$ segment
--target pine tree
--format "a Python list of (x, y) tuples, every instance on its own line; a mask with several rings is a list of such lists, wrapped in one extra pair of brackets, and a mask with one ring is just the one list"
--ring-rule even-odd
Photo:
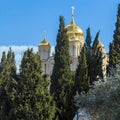
[(80, 55), (78, 59), (78, 64), (79, 62), (77, 69), (76, 68), (75, 79), (75, 87), (76, 91), (78, 91), (80, 93), (83, 91), (87, 93), (89, 89), (89, 81), (90, 83), (89, 79), (90, 81), (88, 74), (88, 69), (86, 57), (86, 49), (84, 46), (83, 48)]
[(42, 77), (41, 62), (40, 58), (38, 54), (34, 54), (32, 49), (29, 49), (24, 53), (23, 58), (21, 63), (19, 80), (18, 85), (18, 95), (16, 99), (18, 102), (17, 112), (16, 113), (17, 119), (28, 120), (52, 120), (54, 116), (55, 108), (55, 104), (54, 106), (53, 100), (50, 94), (49, 87), (49, 81), (46, 79)]
[(90, 79), (91, 83), (92, 84), (95, 80), (96, 82), (99, 78), (103, 78), (103, 74), (102, 63), (103, 60), (102, 55), (103, 55), (102, 50), (103, 49), (101, 44), (99, 40), (99, 32), (97, 32), (95, 39), (93, 43), (92, 50), (92, 55), (91, 60), (92, 58), (91, 62), (92, 60), (91, 67), (91, 71), (90, 69), (91, 73), (90, 75), (91, 75), (90, 77), (91, 81)]
[(71, 72), (70, 68), (70, 64), (69, 47), (69, 42), (68, 37), (66, 33), (67, 32), (65, 28), (64, 21), (64, 19), (61, 15), (60, 17), (60, 23), (57, 38), (57, 44), (55, 48), (55, 55), (54, 60), (55, 62), (52, 75), (51, 78), (51, 84), (50, 88), (51, 92), (54, 96), (54, 98), (56, 102), (57, 110), (56, 114), (58, 115), (58, 119), (61, 120), (72, 120), (73, 118), (73, 113), (74, 111), (72, 107), (73, 107), (73, 101), (72, 88), (73, 84)]
[(115, 67), (116, 65), (116, 63), (117, 65), (120, 60), (120, 5), (119, 3), (118, 8), (117, 21), (115, 25), (116, 25), (116, 28), (114, 32), (113, 39), (112, 43), (110, 43), (109, 50), (109, 70), (111, 67)]
[(16, 69), (13, 68), (16, 68), (14, 54), (14, 52), (12, 52), (11, 48), (10, 48), (7, 55), (7, 59), (6, 56), (5, 52), (4, 51), (2, 57), (1, 61), (1, 65), (0, 80), (1, 80), (0, 85), (0, 117), (1, 115), (0, 119), (3, 120), (3, 119), (6, 120), (10, 119), (11, 120), (16, 119), (12, 117), (14, 117), (15, 108), (14, 110), (15, 104), (16, 88), (17, 84), (16, 75)]

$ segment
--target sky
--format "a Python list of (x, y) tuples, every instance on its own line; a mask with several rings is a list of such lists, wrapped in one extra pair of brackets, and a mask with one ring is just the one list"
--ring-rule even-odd
[(72, 16), (72, 12), (71, 8), (73, 5), (75, 9), (74, 11), (74, 15), (75, 23), (82, 29), (84, 33), (84, 37), (86, 37), (86, 30), (89, 26), (91, 30), (92, 40), (93, 41), (97, 32), (100, 30), (100, 39), (101, 41), (105, 46), (107, 53), (109, 50), (109, 44), (113, 39), (113, 35), (115, 28), (116, 17), (117, 13), (118, 3), (120, 3), (120, 0), (0, 0), (0, 58), (1, 56), (2, 51), (7, 51), (10, 45), (18, 56), (19, 53), (19, 57), (16, 57), (17, 60), (25, 50), (29, 47), (33, 47), (35, 52), (37, 51), (37, 47), (39, 43), (43, 40), (44, 36), (44, 31), (46, 31), (46, 36), (51, 45), (53, 51), (53, 48), (56, 44), (56, 38), (59, 26), (59, 16), (64, 16), (65, 21), (65, 25), (69, 24), (71, 21)]

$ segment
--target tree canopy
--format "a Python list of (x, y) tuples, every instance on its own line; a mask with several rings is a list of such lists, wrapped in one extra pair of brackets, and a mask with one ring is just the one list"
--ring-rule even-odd
[(51, 92), (54, 96), (54, 100), (56, 101), (57, 109), (58, 109), (56, 114), (58, 115), (58, 119), (61, 120), (72, 120), (74, 112), (72, 111), (74, 111), (72, 107), (73, 107), (73, 99), (72, 90), (73, 82), (70, 68), (70, 64), (69, 47), (69, 42), (68, 37), (66, 33), (67, 32), (65, 28), (64, 21), (64, 19), (61, 15), (60, 17), (60, 23), (57, 37), (56, 41), (57, 43), (55, 49), (55, 54), (54, 59), (55, 63), (53, 68), (53, 72), (51, 78), (51, 84), (50, 88)]
[(114, 32), (113, 39), (114, 40), (110, 43), (109, 48), (109, 67), (108, 72), (111, 70), (109, 69), (113, 67), (113, 69), (116, 65), (117, 64), (119, 63), (120, 59), (120, 4), (118, 5), (118, 9), (117, 20), (115, 26), (116, 28)]

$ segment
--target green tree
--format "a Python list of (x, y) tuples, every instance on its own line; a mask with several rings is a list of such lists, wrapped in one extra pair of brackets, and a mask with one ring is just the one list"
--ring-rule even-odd
[[(87, 35), (86, 34), (85, 47), (86, 47), (86, 59), (87, 59), (87, 66), (88, 66), (88, 75), (90, 77), (91, 76), (91, 65), (93, 61), (92, 61), (91, 57), (92, 58), (92, 46), (91, 46), (92, 40), (91, 41), (92, 37), (91, 37), (90, 28), (88, 28), (86, 32)], [(90, 81), (90, 83), (93, 83)], [(91, 80), (91, 79), (90, 79)]]
[(55, 63), (53, 68), (53, 72), (51, 76), (51, 84), (50, 88), (51, 92), (54, 96), (54, 100), (56, 101), (57, 110), (56, 115), (58, 115), (58, 119), (61, 120), (72, 120), (73, 118), (73, 111), (74, 113), (73, 104), (73, 96), (72, 89), (73, 85), (72, 74), (70, 68), (70, 64), (69, 47), (69, 42), (67, 34), (66, 35), (67, 29), (66, 31), (64, 23), (64, 19), (61, 15), (60, 18), (60, 23), (57, 38), (56, 40), (57, 44), (55, 48), (55, 55), (54, 59)]
[(16, 74), (16, 65), (14, 51), (13, 53), (11, 48), (10, 47), (7, 55), (7, 64), (11, 65), (10, 66), (10, 70), (11, 76), (14, 76), (15, 78)]
[(0, 74), (6, 66), (6, 61), (7, 63), (6, 58), (7, 60), (6, 56), (6, 52), (4, 51), (2, 54), (2, 56), (0, 66)]
[(102, 54), (103, 56), (103, 50), (102, 52), (103, 48), (103, 47), (99, 39), (99, 32), (97, 32), (95, 39), (93, 43), (92, 50), (92, 55), (91, 59), (92, 63), (91, 62), (91, 67), (90, 71), (91, 71), (90, 77), (91, 81), (90, 79), (92, 85), (93, 81), (97, 81), (99, 78), (103, 78), (103, 68), (102, 70), (103, 59)]
[(92, 120), (119, 120), (120, 116), (120, 106), (119, 108), (120, 102), (120, 64), (119, 64), (115, 67), (117, 68), (112, 69), (112, 75), (111, 75), (104, 80), (99, 80), (94, 82), (94, 84), (93, 88), (90, 88), (89, 92), (86, 94), (81, 94), (78, 96), (77, 94), (77, 99), (75, 99), (76, 105), (80, 107), (78, 108), (82, 108), (84, 105), (84, 109), (85, 107), (87, 112), (92, 118)]
[(99, 36), (100, 32), (99, 30), (96, 34), (95, 39), (94, 38), (92, 49), (93, 47), (93, 52), (95, 52), (98, 44), (99, 42)]
[(84, 91), (87, 93), (89, 89), (89, 81), (90, 83), (89, 79), (90, 81), (88, 74), (88, 69), (86, 57), (86, 49), (84, 46), (83, 48), (80, 55), (78, 59), (78, 64), (79, 62), (77, 69), (76, 68), (75, 79), (75, 86), (76, 92), (77, 90), (80, 94), (83, 90)]
[(86, 37), (85, 44), (86, 49), (90, 51), (92, 47), (91, 45), (92, 41), (91, 39), (92, 39), (90, 31), (90, 30), (89, 26), (87, 30), (86, 31), (86, 35), (87, 33)]
[(54, 105), (52, 97), (50, 94), (49, 87), (49, 83), (50, 81), (42, 77), (41, 62), (40, 57), (38, 54), (34, 54), (32, 49), (28, 49), (28, 50), (24, 52), (23, 58), (21, 63), (19, 79), (18, 86), (18, 95), (16, 99), (17, 102), (18, 100), (18, 103), (16, 115), (18, 120), (52, 120), (54, 116), (55, 109), (55, 105)]
[(109, 73), (109, 69), (112, 67), (115, 67), (116, 65), (116, 63), (117, 65), (120, 60), (120, 5), (119, 3), (118, 8), (117, 21), (115, 25), (116, 25), (116, 28), (114, 32), (113, 39), (112, 43), (110, 43), (109, 50), (109, 66), (108, 69), (109, 67), (108, 71)]
[(6, 56), (5, 52), (4, 51), (2, 57), (1, 61), (1, 65), (0, 68), (1, 66), (0, 77), (0, 117), (1, 115), (0, 119), (3, 120), (3, 119), (6, 120), (13, 120), (14, 115), (15, 111), (14, 110), (15, 104), (16, 88), (17, 84), (16, 75), (16, 67), (15, 63), (14, 52), (12, 52), (11, 48), (10, 48), (7, 55), (7, 59)]

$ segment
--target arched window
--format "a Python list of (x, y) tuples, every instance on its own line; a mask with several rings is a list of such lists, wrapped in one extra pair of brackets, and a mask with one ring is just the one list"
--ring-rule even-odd
[(73, 56), (75, 56), (75, 52), (76, 48), (73, 44)]
[(47, 59), (48, 56), (48, 52), (45, 50), (44, 49), (41, 53), (41, 58), (43, 59)]

